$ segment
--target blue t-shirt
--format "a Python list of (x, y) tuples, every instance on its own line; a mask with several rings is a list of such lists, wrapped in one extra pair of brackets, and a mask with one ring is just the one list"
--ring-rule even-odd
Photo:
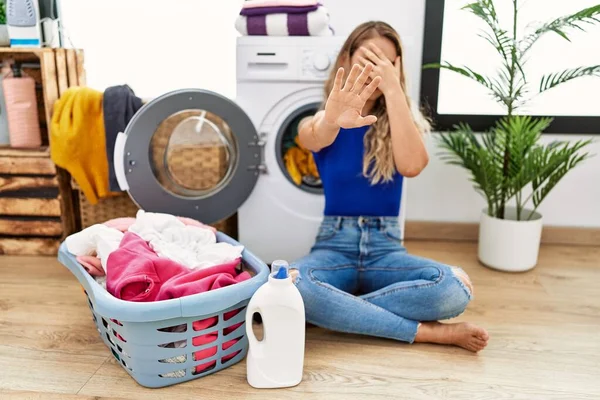
[(325, 211), (325, 216), (398, 216), (402, 191), (402, 176), (396, 172), (391, 182), (380, 183), (373, 185), (362, 173), (363, 158), (365, 149), (363, 140), (369, 126), (350, 129), (341, 129), (334, 143), (314, 154), (315, 160), (323, 185), (326, 200)]

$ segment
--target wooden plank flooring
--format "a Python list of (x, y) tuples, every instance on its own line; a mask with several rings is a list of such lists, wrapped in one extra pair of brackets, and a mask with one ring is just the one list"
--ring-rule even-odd
[(459, 399), (488, 400), (505, 399), (600, 399), (600, 248), (543, 246), (537, 269), (523, 274), (505, 274), (481, 267), (476, 261), (476, 245), (471, 243), (414, 242), (407, 245), (411, 252), (462, 267), (470, 274), (475, 286), (475, 299), (460, 320), (469, 320), (487, 328), (492, 336), (488, 348), (476, 356), (462, 349), (432, 345), (409, 345), (390, 341), (329, 332), (312, 327), (308, 329), (304, 381), (294, 389), (257, 391), (246, 384), (244, 362), (213, 375), (164, 389), (145, 389), (136, 384), (115, 361), (97, 335), (81, 290), (76, 280), (53, 258), (0, 256), (0, 399), (47, 399), (54, 400), (121, 399), (384, 399)]

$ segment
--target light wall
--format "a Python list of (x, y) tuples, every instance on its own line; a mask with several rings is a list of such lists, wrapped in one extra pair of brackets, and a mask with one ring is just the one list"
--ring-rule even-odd
[(101, 91), (112, 85), (128, 84), (141, 98), (153, 98), (173, 90), (191, 87), (214, 91), (231, 98), (235, 97), (235, 59), (237, 34), (234, 23), (243, 0), (170, 0), (60, 0), (63, 20), (66, 27), (67, 45), (84, 49), (88, 86)]
[[(408, 181), (407, 220), (458, 222), (475, 222), (479, 220), (480, 211), (485, 205), (484, 201), (471, 187), (468, 174), (458, 167), (446, 165), (434, 154), (439, 151), (434, 144), (434, 136), (428, 140), (428, 147), (432, 157), (429, 165), (421, 175)], [(539, 209), (543, 216), (546, 225), (563, 226), (600, 227), (600, 134), (596, 142), (588, 150), (597, 155), (569, 173), (549, 195)], [(546, 135), (543, 140), (547, 142), (553, 140), (580, 140), (588, 137), (569, 135)]]

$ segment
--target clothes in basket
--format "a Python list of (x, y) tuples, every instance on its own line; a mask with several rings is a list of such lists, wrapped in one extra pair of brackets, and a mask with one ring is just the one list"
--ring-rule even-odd
[(143, 302), (167, 300), (204, 292), (210, 290), (230, 285), (250, 278), (247, 272), (237, 273), (236, 269), (239, 264), (239, 257), (227, 262), (204, 268), (191, 269), (171, 259), (160, 256), (150, 248), (149, 244), (135, 233), (126, 232), (119, 248), (109, 255), (107, 270), (107, 290), (114, 296), (122, 300)]
[[(200, 269), (191, 270), (167, 258), (160, 257), (149, 247), (148, 243), (135, 234), (128, 231), (124, 237), (120, 248), (110, 255), (107, 273), (107, 289), (114, 296), (123, 300), (141, 302), (148, 302), (166, 300), (201, 293), (235, 284), (251, 278), (247, 272), (238, 272), (239, 258), (228, 263)], [(200, 346), (214, 342), (218, 337), (217, 331), (193, 337), (193, 346)], [(216, 325), (217, 321), (216, 316), (203, 320), (194, 322), (193, 327), (197, 332)], [(210, 347), (194, 353), (195, 360), (201, 360), (214, 356), (217, 352), (217, 347)], [(196, 373), (214, 367), (215, 361), (196, 366)], [(233, 339), (222, 344), (225, 350), (236, 344), (239, 339)], [(229, 319), (237, 314), (241, 310), (235, 310), (225, 314), (225, 318)], [(226, 334), (236, 329), (240, 324), (227, 328)], [(166, 360), (172, 363), (181, 362), (181, 358)], [(226, 357), (233, 358), (235, 353)]]
[[(70, 253), (78, 256), (78, 260), (92, 276), (105, 276), (108, 255), (118, 248), (125, 232), (132, 228), (144, 238), (151, 240), (151, 246), (166, 247), (168, 254), (160, 253), (159, 255), (169, 257), (174, 256), (176, 260), (191, 268), (209, 266), (239, 258), (243, 247), (239, 246), (231, 246), (224, 243), (216, 244), (216, 230), (193, 219), (158, 213), (147, 213), (140, 210), (135, 218), (119, 218), (107, 221), (102, 224), (96, 224), (70, 236), (66, 240), (66, 244)], [(194, 252), (184, 247), (197, 230), (195, 235), (205, 238), (203, 243), (208, 243), (212, 246), (193, 246)], [(188, 255), (182, 258), (181, 254)]]

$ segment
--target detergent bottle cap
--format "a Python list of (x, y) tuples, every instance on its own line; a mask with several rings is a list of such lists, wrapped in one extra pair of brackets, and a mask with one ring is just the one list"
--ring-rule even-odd
[(284, 279), (288, 278), (289, 274), (288, 272), (289, 268), (289, 264), (287, 261), (283, 260), (276, 260), (272, 262), (271, 269), (273, 278), (278, 279)]

